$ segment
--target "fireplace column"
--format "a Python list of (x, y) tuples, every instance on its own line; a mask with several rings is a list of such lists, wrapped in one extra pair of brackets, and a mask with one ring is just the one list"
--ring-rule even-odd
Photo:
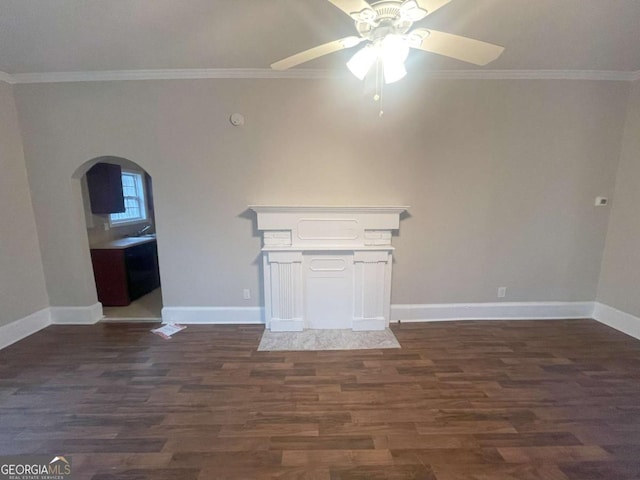
[(264, 254), (265, 302), (265, 315), (270, 321), (269, 328), (273, 331), (301, 331), (304, 327), (303, 317), (302, 264), (303, 257), (301, 252), (271, 251)]
[(390, 314), (390, 297), (392, 258), (391, 251), (355, 251), (354, 256), (354, 314), (352, 330), (381, 330), (385, 328)]

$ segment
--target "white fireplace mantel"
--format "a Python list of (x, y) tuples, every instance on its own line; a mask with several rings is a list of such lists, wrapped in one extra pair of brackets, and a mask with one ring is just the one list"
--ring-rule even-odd
[(263, 254), (266, 327), (274, 331), (299, 331), (307, 328), (320, 329), (382, 330), (388, 326), (390, 305), (392, 260), (392, 231), (399, 229), (400, 215), (410, 207), (403, 206), (283, 206), (262, 205), (249, 207), (257, 213), (257, 229), (263, 232)]

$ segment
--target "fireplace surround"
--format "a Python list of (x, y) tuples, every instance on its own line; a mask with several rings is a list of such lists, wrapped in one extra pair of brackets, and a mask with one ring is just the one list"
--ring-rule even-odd
[(300, 331), (304, 329), (329, 329), (382, 330), (388, 326), (390, 308), (392, 261), (392, 232), (399, 229), (400, 215), (409, 208), (405, 206), (289, 206), (255, 205), (249, 207), (257, 213), (257, 228), (262, 232), (263, 244), (262, 251), (264, 279), (265, 319), (267, 327), (273, 331)]

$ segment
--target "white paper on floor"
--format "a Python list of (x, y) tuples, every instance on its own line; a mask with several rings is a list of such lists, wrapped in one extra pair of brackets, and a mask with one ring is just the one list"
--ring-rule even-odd
[(186, 328), (186, 326), (177, 324), (168, 324), (156, 329), (152, 329), (151, 332), (160, 336), (165, 339), (171, 339), (171, 336), (180, 331)]

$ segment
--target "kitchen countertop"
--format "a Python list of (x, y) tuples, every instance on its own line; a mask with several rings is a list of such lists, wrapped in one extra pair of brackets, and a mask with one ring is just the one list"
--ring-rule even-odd
[(124, 249), (138, 245), (156, 241), (155, 236), (146, 236), (144, 237), (131, 237), (123, 238), (107, 242), (93, 245), (89, 248), (93, 249)]

